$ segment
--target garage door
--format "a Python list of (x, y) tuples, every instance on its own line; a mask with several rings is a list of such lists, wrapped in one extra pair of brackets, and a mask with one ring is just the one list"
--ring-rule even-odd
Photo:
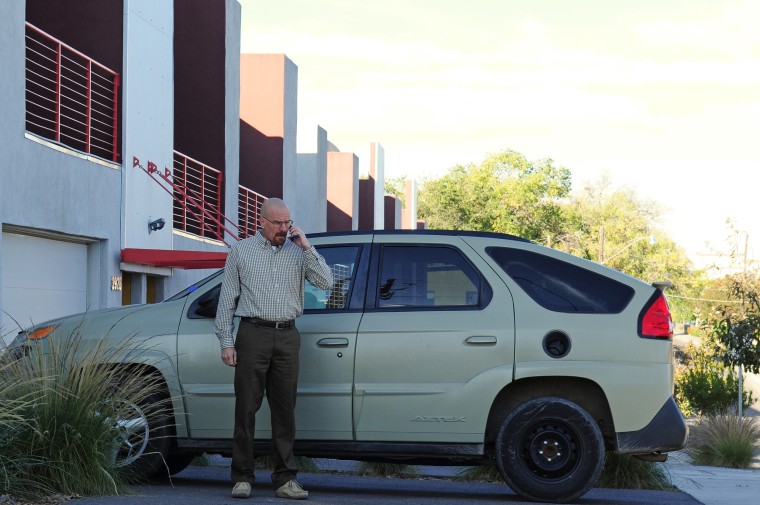
[(87, 307), (87, 245), (35, 237), (5, 232), (2, 238), (2, 250), (0, 256), (2, 263), (2, 309), (0, 315), (0, 335), (9, 340), (8, 336), (17, 332), (18, 328), (13, 318), (23, 327), (42, 322), (55, 317), (85, 311)]

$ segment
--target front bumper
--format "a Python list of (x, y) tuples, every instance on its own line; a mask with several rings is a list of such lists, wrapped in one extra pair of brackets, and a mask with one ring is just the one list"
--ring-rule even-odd
[(617, 432), (617, 452), (621, 454), (645, 454), (666, 452), (680, 450), (685, 446), (688, 436), (688, 427), (672, 395), (661, 408), (649, 424), (641, 430), (629, 432)]

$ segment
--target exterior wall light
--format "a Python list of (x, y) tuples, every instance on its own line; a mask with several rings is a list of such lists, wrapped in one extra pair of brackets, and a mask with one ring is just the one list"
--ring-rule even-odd
[(165, 225), (165, 221), (162, 217), (152, 221), (149, 221), (148, 226), (149, 234), (154, 231), (157, 231), (163, 229)]

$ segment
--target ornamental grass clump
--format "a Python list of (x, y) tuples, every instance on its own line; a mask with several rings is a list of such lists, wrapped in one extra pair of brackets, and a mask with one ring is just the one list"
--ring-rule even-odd
[[(12, 391), (18, 385), (12, 380), (6, 380), (10, 375), (9, 364), (0, 365), (0, 495), (11, 495), (23, 498), (32, 498), (35, 494), (28, 492), (32, 482), (25, 478), (35, 466), (45, 461), (17, 451), (18, 437), (30, 427), (24, 417), (24, 413), (33, 406), (37, 399), (37, 395), (33, 394), (25, 395)], [(39, 491), (43, 493), (51, 493), (53, 489), (42, 482), (38, 486)]]
[(504, 482), (504, 481), (498, 469), (497, 465), (479, 465), (477, 466), (473, 466), (467, 467), (457, 472), (457, 477), (465, 481), (484, 482)]
[[(319, 468), (315, 459), (302, 456), (296, 456), (296, 465), (299, 472), (306, 473), (319, 473)], [(273, 471), (276, 467), (276, 463), (275, 458), (271, 455), (262, 455), (255, 458), (255, 468), (265, 470)]]
[(415, 477), (419, 476), (419, 469), (413, 465), (394, 463), (372, 462), (365, 462), (363, 461), (358, 463), (355, 473), (359, 475), (382, 477), (393, 477), (397, 478), (404, 477)]
[(757, 449), (760, 442), (760, 425), (756, 417), (741, 417), (730, 413), (702, 416), (691, 429), (687, 450), (696, 465), (716, 466), (734, 468), (751, 468), (753, 455)]
[(115, 348), (106, 345), (107, 339), (85, 339), (80, 327), (69, 335), (54, 330), (44, 338), (27, 342), (25, 352), (18, 354), (4, 353), (0, 373), (0, 487), (0, 493), (22, 498), (46, 496), (58, 494), (67, 496), (117, 494), (122, 492), (130, 477), (119, 452), (126, 425), (134, 418), (135, 407), (162, 385), (140, 365), (127, 373), (113, 364), (125, 356), (136, 353), (134, 342), (124, 342)]
[(662, 465), (654, 462), (644, 461), (630, 455), (607, 452), (605, 464), (596, 486), (604, 488), (623, 489), (668, 490), (673, 488), (672, 484)]

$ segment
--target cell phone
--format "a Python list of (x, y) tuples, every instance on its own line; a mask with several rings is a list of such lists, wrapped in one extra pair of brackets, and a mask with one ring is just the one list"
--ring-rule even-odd
[[(298, 234), (296, 233), (291, 232), (291, 231), (290, 227), (288, 231), (288, 236), (291, 241), (294, 241), (298, 238)], [(292, 229), (292, 226), (291, 227)]]

